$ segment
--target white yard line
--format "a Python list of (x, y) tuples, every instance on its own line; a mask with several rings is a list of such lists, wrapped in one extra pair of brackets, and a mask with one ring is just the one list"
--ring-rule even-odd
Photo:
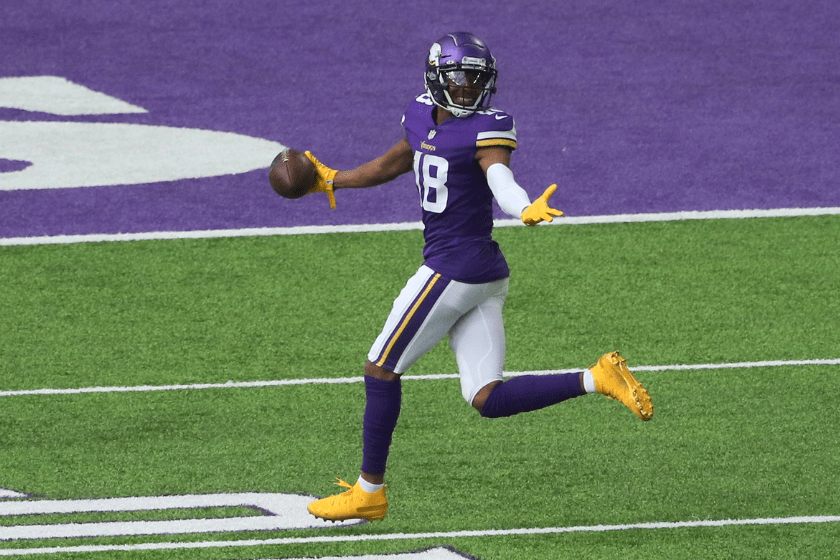
[(778, 525), (835, 523), (840, 522), (840, 516), (805, 516), (799, 517), (714, 520), (700, 520), (676, 522), (655, 522), (615, 525), (527, 528), (500, 530), (481, 530), (414, 533), (398, 533), (322, 536), (222, 541), (172, 542), (147, 543), (118, 545), (90, 545), (35, 548), (0, 549), (0, 556), (29, 555), (36, 555), (77, 552), (99, 552), (190, 549), (206, 549), (279, 545), (379, 541), (423, 540), (437, 539), (476, 538), (592, 532), (603, 532), (633, 530), (657, 530), (754, 525)]
[[(6, 238), (0, 238), (0, 246), (59, 244), (72, 244), (77, 243), (152, 240), (197, 239), (254, 236), (269, 236), (315, 234), (423, 230), (422, 221), (401, 223), (258, 228), (188, 231), (175, 231), (105, 234), (67, 235)], [(741, 210), (689, 211), (665, 213), (625, 214), (595, 216), (563, 217), (543, 226), (673, 221), (694, 220), (796, 217), (801, 216), (840, 215), (840, 207), (826, 207), (824, 208), (789, 208), (762, 210)], [(518, 219), (503, 219), (494, 221), (495, 227), (505, 227), (524, 226)]]
[[(491, 538), (496, 537), (635, 530), (656, 530), (753, 525), (775, 525), (839, 523), (840, 516), (821, 516), (682, 521), (676, 522), (652, 522), (610, 525), (474, 530), (436, 532), (336, 535), (316, 535), (301, 537), (214, 541), (136, 543), (116, 545), (88, 545), (0, 549), (0, 556), (22, 556), (66, 553), (198, 549), (215, 549), (245, 547), (376, 541), (441, 540), (465, 538)], [(177, 390), (241, 388), (314, 384), (345, 384), (362, 382), (363, 377), (331, 378), (263, 381), (215, 384), (120, 387), (95, 387), (72, 389), (46, 389), (0, 392), (0, 396), (45, 395), (117, 392), (137, 392)], [(641, 366), (636, 366), (633, 370), (652, 372), (792, 366), (840, 365), (840, 359), (799, 360)], [(435, 375), (407, 375), (402, 379), (414, 381), (440, 380), (458, 378), (457, 374), (439, 374)], [(541, 371), (507, 372), (508, 376), (525, 375), (545, 375), (579, 370), (539, 370)], [(2, 498), (18, 498), (23, 496), (7, 492)]]
[[(344, 384), (363, 383), (363, 376), (356, 377), (288, 379), (275, 380), (193, 384), (93, 387), (57, 389), (51, 388), (0, 391), (0, 397), (9, 397), (35, 395), (64, 395), (96, 393), (145, 392), (213, 389), (252, 388), (283, 386)], [(840, 359), (811, 359), (807, 360), (787, 360), (706, 364), (692, 364), (641, 366), (633, 366), (632, 370), (638, 372), (642, 371), (651, 372), (726, 369), (739, 369), (765, 367), (822, 365), (840, 365)], [(401, 378), (405, 381), (415, 381), (457, 379), (459, 374), (441, 374), (413, 375), (407, 374)], [(513, 377), (523, 375), (544, 375), (582, 371), (578, 369), (542, 370), (515, 372), (505, 372), (506, 377)]]

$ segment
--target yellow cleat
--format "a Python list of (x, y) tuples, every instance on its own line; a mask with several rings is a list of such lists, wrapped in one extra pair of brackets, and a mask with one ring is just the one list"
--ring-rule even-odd
[(315, 501), (309, 504), (308, 509), (309, 513), (316, 517), (330, 521), (342, 521), (350, 519), (363, 519), (368, 521), (381, 520), (386, 516), (388, 509), (388, 504), (385, 487), (374, 493), (368, 493), (361, 489), (358, 482), (352, 486), (339, 478), (336, 485), (349, 489), (345, 492)]
[(603, 394), (609, 398), (617, 400), (626, 406), (637, 416), (644, 421), (650, 420), (653, 415), (653, 405), (647, 390), (636, 380), (627, 367), (625, 359), (620, 356), (618, 352), (612, 352), (602, 356), (598, 361), (589, 368), (593, 375), (597, 392)]

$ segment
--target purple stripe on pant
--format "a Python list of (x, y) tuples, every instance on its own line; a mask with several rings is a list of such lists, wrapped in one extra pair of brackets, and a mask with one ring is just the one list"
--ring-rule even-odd
[(430, 277), (391, 334), (385, 346), (375, 362), (380, 367), (389, 371), (394, 371), (405, 350), (421, 327), (427, 316), (451, 281), (437, 273)]

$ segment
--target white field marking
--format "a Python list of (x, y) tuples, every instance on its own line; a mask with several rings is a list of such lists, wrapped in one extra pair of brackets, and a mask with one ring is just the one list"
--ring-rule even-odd
[(27, 494), (22, 493), (7, 489), (3, 488), (0, 488), (0, 499), (23, 498), (27, 497)]
[[(423, 223), (418, 221), (401, 223), (287, 227), (184, 231), (144, 232), (140, 233), (65, 235), (32, 237), (0, 238), (0, 246), (67, 244), (94, 242), (222, 238), (234, 237), (373, 232), (423, 230)], [(819, 208), (788, 208), (765, 210), (744, 210), (692, 211), (665, 213), (628, 214), (570, 217), (563, 217), (540, 226), (679, 221), (687, 220), (736, 219), (836, 215), (840, 214), (840, 207)], [(513, 219), (494, 220), (494, 227), (525, 227), (520, 220)]]
[[(27, 121), (0, 121), (0, 157), (32, 164), (20, 170), (0, 174), (0, 191), (129, 185), (164, 182), (182, 179), (238, 174), (267, 167), (267, 162), (285, 146), (265, 139), (226, 132), (162, 126), (120, 123)], [(66, 116), (136, 113), (147, 113), (146, 109), (138, 107), (57, 76), (0, 78), (0, 106)]]
[(114, 545), (97, 545), (12, 549), (0, 549), (0, 556), (31, 555), (76, 552), (99, 552), (153, 550), (199, 549), (330, 543), (351, 542), (473, 538), (538, 535), (636, 530), (660, 530), (694, 528), (757, 525), (779, 525), (835, 523), (840, 522), (840, 516), (802, 516), (799, 517), (710, 520), (700, 520), (677, 522), (655, 522), (615, 525), (525, 528), (500, 530), (481, 530), (415, 533), (400, 533), (321, 536), (251, 540), (184, 542), (167, 542)]
[(138, 113), (148, 113), (146, 109), (128, 103), (57, 76), (0, 77), (0, 107), (67, 116)]
[(73, 538), (154, 535), (164, 535), (302, 529), (322, 529), (353, 525), (362, 522), (355, 520), (333, 524), (310, 516), (305, 507), (313, 500), (313, 496), (277, 493), (234, 493), (224, 494), (158, 496), (92, 499), (48, 500), (17, 500), (0, 503), (0, 517), (32, 515), (74, 514), (92, 512), (130, 512), (184, 509), (246, 507), (260, 509), (265, 515), (204, 519), (184, 519), (153, 521), (124, 521), (0, 526), (0, 541), (34, 540), (56, 538)]
[[(391, 554), (380, 554), (356, 556), (357, 555), (339, 557), (335, 556), (325, 557), (319, 557), (320, 560), (461, 560), (467, 557), (452, 550), (441, 547), (436, 547), (421, 551)], [(307, 560), (303, 558), (294, 558), (288, 560)]]
[[(278, 380), (193, 384), (93, 387), (58, 389), (39, 389), (0, 391), (0, 397), (7, 397), (37, 395), (64, 395), (96, 393), (145, 392), (211, 389), (252, 388), (280, 386), (347, 384), (360, 383), (365, 380), (361, 375), (356, 377), (325, 378), (285, 379)], [(651, 372), (726, 369), (740, 369), (762, 367), (825, 365), (840, 365), (840, 359), (812, 359), (808, 360), (786, 360), (708, 364), (691, 364), (648, 366), (634, 366), (630, 368), (636, 372), (642, 371)], [(514, 372), (505, 372), (505, 377), (513, 377), (525, 375), (545, 375), (580, 372), (582, 368), (541, 370)], [(432, 374), (414, 375), (407, 374), (402, 377), (403, 381), (459, 379), (459, 374)]]
[(0, 191), (131, 185), (238, 174), (268, 167), (268, 162), (283, 148), (281, 144), (267, 140), (229, 132), (137, 124), (76, 122), (0, 121), (0, 157), (33, 163), (20, 171), (0, 173)]

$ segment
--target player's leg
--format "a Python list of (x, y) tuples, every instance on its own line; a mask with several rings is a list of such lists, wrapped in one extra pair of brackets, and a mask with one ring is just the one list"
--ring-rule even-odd
[(462, 395), (466, 401), (480, 409), (490, 392), (502, 382), (506, 348), (506, 340), (502, 316), (502, 311), (508, 291), (508, 278), (490, 284), (485, 287), (486, 292), (480, 302), (457, 320), (449, 332), (449, 342), (455, 356), (459, 371)]
[(375, 484), (383, 483), (388, 451), (398, 415), (399, 399), (399, 376), (443, 339), (462, 315), (483, 301), (486, 289), (481, 285), (474, 285), (448, 280), (423, 265), (396, 299), (385, 326), (369, 352), (365, 378), (367, 400), (364, 424), (364, 447), (362, 473), (363, 480)]
[(501, 382), (505, 356), (505, 337), (502, 314), (509, 283), (505, 280), (487, 286), (493, 289), (482, 303), (460, 318), (450, 332), (450, 345), (455, 353), (459, 368), (463, 397), (486, 417), (502, 417), (543, 408), (585, 394), (580, 373), (550, 375), (546, 376), (519, 376)]
[(418, 359), (439, 342), (464, 310), (457, 305), (451, 305), (453, 283), (423, 265), (407, 283), (395, 301), (381, 333), (372, 346), (365, 369), (365, 384), (366, 402), (363, 423), (363, 457), (360, 477), (354, 486), (342, 482), (348, 491), (311, 503), (308, 510), (315, 516), (331, 520), (362, 518), (371, 520), (384, 518), (388, 505), (385, 495), (384, 476), (391, 443), (401, 409), (401, 387), (400, 376)]
[(503, 417), (544, 408), (587, 393), (600, 393), (625, 405), (642, 420), (649, 420), (653, 414), (653, 406), (646, 390), (635, 378), (627, 367), (624, 359), (616, 352), (605, 354), (596, 363), (580, 372), (548, 375), (527, 375), (514, 377), (501, 382), (505, 355), (505, 338), (502, 320), (502, 312), (507, 294), (507, 280), (485, 286), (496, 291), (488, 294), (482, 303), (460, 317), (450, 332), (450, 342), (459, 366), (463, 397), (485, 417)]
[(581, 372), (544, 375), (527, 375), (512, 377), (487, 391), (482, 403), (482, 398), (476, 398), (472, 403), (483, 417), (490, 418), (507, 417), (544, 408), (586, 394), (581, 382)]
[(393, 433), (401, 410), (401, 388), (400, 375), (382, 368), (368, 361), (365, 368), (365, 384), (366, 402), (363, 420), (363, 454), (362, 473), (354, 486), (340, 480), (338, 485), (347, 488), (346, 492), (309, 503), (308, 510), (311, 514), (322, 519), (334, 521), (352, 519), (382, 520), (387, 513), (388, 503), (384, 481), (385, 468)]
[(547, 375), (524, 375), (511, 378), (502, 383), (498, 381), (491, 381), (480, 389), (472, 401), (472, 405), (485, 417), (503, 417), (539, 409), (588, 393), (599, 393), (616, 400), (628, 407), (636, 416), (645, 421), (651, 419), (653, 414), (653, 406), (647, 390), (639, 383), (626, 366), (626, 361), (615, 351), (602, 356), (597, 362), (582, 372)]
[(402, 392), (400, 375), (376, 365), (368, 360), (365, 367), (365, 386), (366, 402), (363, 420), (363, 458), (360, 483), (370, 492), (379, 490), (384, 482), (384, 476), (392, 438), (401, 409), (401, 396)]

